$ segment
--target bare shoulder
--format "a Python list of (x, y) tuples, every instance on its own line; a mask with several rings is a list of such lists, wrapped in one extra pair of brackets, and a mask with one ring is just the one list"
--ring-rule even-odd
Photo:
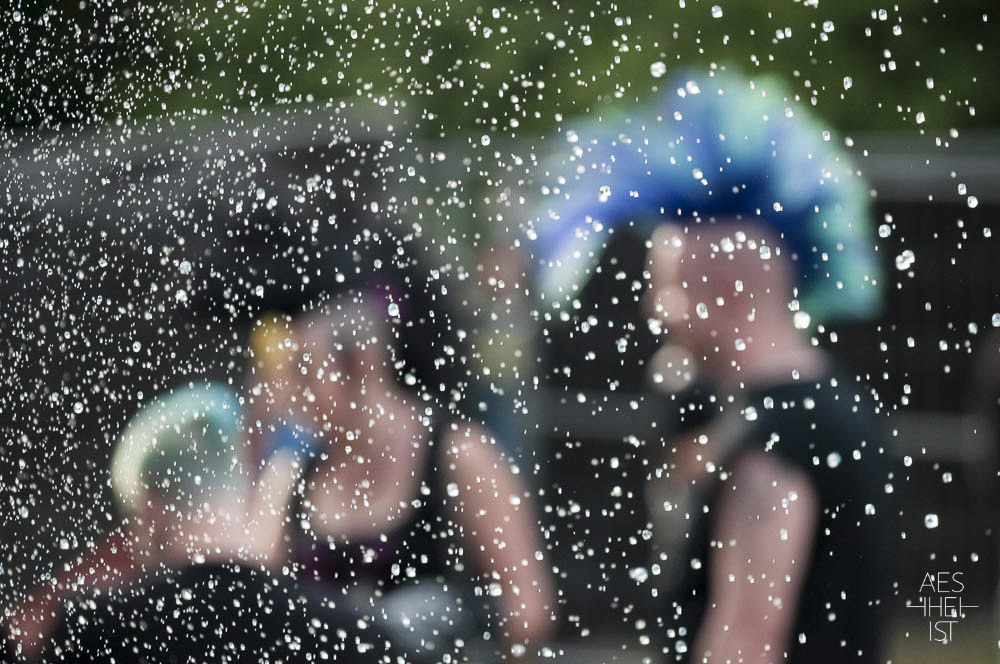
[(726, 502), (740, 511), (751, 511), (758, 518), (763, 518), (770, 513), (786, 513), (791, 510), (801, 513), (818, 509), (819, 501), (817, 492), (812, 480), (805, 471), (782, 459), (776, 454), (760, 451), (751, 451), (741, 455), (731, 469), (730, 490), (725, 493), (730, 497)]
[(498, 444), (485, 428), (474, 422), (453, 421), (444, 426), (448, 427), (440, 438), (441, 442), (445, 447), (442, 455), (448, 465), (473, 463), (484, 470), (488, 468), (499, 468), (506, 464)]

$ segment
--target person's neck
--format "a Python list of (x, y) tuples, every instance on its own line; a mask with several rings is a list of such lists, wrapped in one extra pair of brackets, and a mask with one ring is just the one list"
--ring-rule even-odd
[(733, 393), (751, 386), (762, 386), (815, 377), (825, 369), (827, 362), (824, 351), (811, 345), (790, 323), (786, 326), (772, 322), (744, 328), (739, 336), (742, 350), (737, 350), (736, 337), (723, 344), (706, 367), (714, 380), (724, 391)]
[(339, 430), (346, 435), (349, 431), (353, 440), (340, 446), (341, 453), (356, 459), (363, 457), (368, 463), (391, 459), (402, 454), (401, 444), (405, 441), (407, 445), (413, 438), (415, 411), (405, 394), (391, 389), (380, 389), (377, 393), (369, 388), (367, 393), (360, 395), (356, 406), (344, 420)]

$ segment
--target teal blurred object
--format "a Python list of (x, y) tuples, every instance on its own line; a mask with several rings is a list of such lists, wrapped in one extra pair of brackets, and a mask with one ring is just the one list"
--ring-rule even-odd
[(530, 234), (537, 263), (536, 281), (541, 298), (550, 304), (571, 301), (588, 280), (612, 232), (632, 227), (641, 233), (664, 221), (740, 216), (773, 225), (797, 263), (800, 308), (816, 320), (872, 317), (879, 310), (880, 269), (874, 251), (875, 242), (868, 188), (845, 153), (834, 145), (829, 132), (789, 99), (791, 95), (775, 80), (752, 81), (719, 72), (713, 76), (680, 75), (668, 82), (658, 103), (565, 129), (567, 147), (547, 170), (551, 178), (542, 191), (546, 196)]
[(119, 438), (112, 460), (111, 476), (113, 489), (121, 504), (127, 511), (134, 511), (145, 486), (155, 486), (169, 497), (206, 495), (217, 489), (232, 486), (238, 472), (239, 461), (236, 448), (241, 436), (242, 411), (237, 396), (230, 390), (216, 384), (198, 388), (181, 388), (168, 395), (158, 396), (133, 417)]

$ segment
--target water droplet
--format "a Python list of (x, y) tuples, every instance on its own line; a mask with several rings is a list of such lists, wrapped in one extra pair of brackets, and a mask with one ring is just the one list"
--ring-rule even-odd
[(760, 259), (763, 260), (770, 260), (771, 256), (771, 250), (769, 246), (765, 245), (760, 247), (759, 251)]
[(845, 90), (850, 89), (853, 85), (853, 80), (851, 76), (843, 76), (843, 86)]
[(796, 329), (808, 329), (811, 322), (811, 318), (809, 314), (802, 311), (797, 311), (793, 316), (793, 322)]
[(617, 342), (617, 349), (619, 353), (623, 353), (627, 351), (628, 345), (628, 341), (624, 338), (620, 338)]
[(723, 17), (723, 8), (719, 5), (714, 5), (711, 9), (711, 13), (712, 17), (717, 19)]
[(448, 497), (454, 498), (459, 496), (459, 488), (457, 483), (452, 482), (447, 485), (446, 490)]
[(736, 351), (743, 352), (746, 348), (746, 342), (741, 338), (737, 338), (734, 343)]
[(970, 195), (967, 199), (967, 204), (970, 209), (978, 207), (978, 200), (976, 196)]
[(909, 249), (906, 249), (897, 256), (895, 260), (895, 265), (897, 270), (904, 271), (910, 268), (915, 261), (915, 255), (913, 251)]
[(387, 312), (389, 316), (394, 317), (398, 317), (400, 312), (398, 304), (394, 302), (390, 302), (387, 307)]
[(647, 569), (643, 567), (637, 567), (630, 570), (629, 574), (630, 578), (639, 583), (645, 582), (648, 578), (649, 574)]
[(826, 462), (829, 468), (837, 468), (841, 464), (842, 458), (838, 452), (834, 451), (829, 453), (826, 458)]
[(865, 514), (871, 516), (871, 515), (875, 515), (876, 511), (875, 506), (871, 503), (869, 503), (865, 505)]
[(709, 316), (709, 312), (706, 304), (702, 302), (698, 302), (696, 305), (696, 315), (701, 319), (707, 319)]
[(136, 353), (137, 353), (141, 350), (142, 346), (141, 342), (137, 341), (135, 341), (132, 345), (132, 351)]
[(942, 482), (947, 484), (952, 482), (953, 481), (953, 477), (951, 472), (944, 472), (942, 476)]
[(881, 238), (887, 238), (891, 235), (892, 229), (889, 224), (881, 224), (878, 229), (878, 233)]
[(928, 513), (924, 518), (924, 524), (926, 528), (931, 529), (937, 528), (939, 524), (939, 519), (937, 514), (933, 513)]
[(667, 68), (665, 63), (661, 61), (657, 61), (650, 65), (650, 74), (655, 78), (660, 78), (666, 74)]
[(822, 27), (823, 32), (828, 33), (832, 33), (835, 29), (835, 23), (831, 20), (827, 20), (823, 22)]
[(485, 146), (489, 146), (491, 142), (491, 139), (489, 135), (482, 135), (480, 141), (481, 145)]
[(744, 416), (747, 421), (757, 421), (758, 415), (756, 408), (752, 406), (747, 406), (744, 410)]
[(184, 260), (179, 265), (179, 270), (181, 274), (186, 275), (190, 274), (192, 270), (192, 265), (190, 261)]
[(994, 313), (991, 319), (991, 323), (993, 327), (1000, 327), (1000, 313)]
[(74, 403), (73, 409), (74, 413), (79, 414), (83, 412), (84, 408), (84, 404), (78, 401)]

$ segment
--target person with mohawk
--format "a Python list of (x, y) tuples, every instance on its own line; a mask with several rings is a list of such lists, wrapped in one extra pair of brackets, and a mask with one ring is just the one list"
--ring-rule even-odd
[(817, 344), (825, 322), (871, 317), (878, 311), (879, 275), (869, 217), (867, 186), (814, 119), (791, 104), (779, 86), (716, 72), (709, 76), (687, 75), (677, 78), (655, 105), (564, 131), (570, 148), (549, 172), (548, 200), (528, 234), (534, 242), (540, 299), (547, 307), (571, 310), (616, 232), (640, 233), (646, 240), (646, 289), (634, 296), (655, 335), (687, 349), (712, 394), (704, 404), (713, 419), (662, 439), (663, 479), (689, 494), (689, 513), (704, 516), (694, 522), (656, 518), (662, 528), (686, 528), (685, 574), (658, 616), (667, 660), (699, 662), (876, 662), (892, 583), (888, 572), (890, 520), (899, 515), (890, 502), (892, 467), (870, 391)]

